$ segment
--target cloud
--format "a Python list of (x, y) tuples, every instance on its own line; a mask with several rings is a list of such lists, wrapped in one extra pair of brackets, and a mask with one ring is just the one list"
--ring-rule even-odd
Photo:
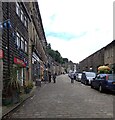
[(62, 57), (66, 57), (74, 62), (78, 62), (82, 60), (86, 57), (100, 49), (111, 42), (113, 39), (113, 0), (85, 0), (39, 0), (39, 5), (42, 18), (43, 24), (45, 30), (46, 38), (49, 44), (50, 42), (52, 47), (54, 50), (58, 50), (61, 53)]
[(59, 38), (63, 40), (71, 40), (76, 38), (77, 39), (84, 36), (85, 34), (86, 36), (86, 32), (83, 32), (79, 35), (75, 35), (70, 33), (62, 32), (48, 32), (50, 31), (46, 32), (46, 37), (50, 36), (53, 37)]

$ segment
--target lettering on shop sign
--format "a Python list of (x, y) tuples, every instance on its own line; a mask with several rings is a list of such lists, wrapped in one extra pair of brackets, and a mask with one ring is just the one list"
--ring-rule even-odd
[(0, 59), (4, 58), (3, 57), (3, 50), (0, 49)]
[(24, 67), (26, 67), (26, 64), (21, 60), (15, 57), (14, 58), (14, 63), (20, 65)]

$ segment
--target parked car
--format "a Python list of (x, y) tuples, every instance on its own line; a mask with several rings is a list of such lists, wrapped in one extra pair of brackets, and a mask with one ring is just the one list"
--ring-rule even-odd
[(76, 81), (80, 82), (81, 80), (82, 73), (77, 73), (76, 77)]
[(115, 93), (115, 74), (98, 74), (91, 82), (91, 88), (95, 88), (99, 90), (101, 92), (105, 91), (103, 90), (107, 90), (114, 91)]
[(83, 72), (81, 78), (81, 83), (84, 83), (85, 85), (89, 84), (90, 85), (92, 80), (94, 80), (92, 79), (96, 77), (96, 73), (94, 72)]

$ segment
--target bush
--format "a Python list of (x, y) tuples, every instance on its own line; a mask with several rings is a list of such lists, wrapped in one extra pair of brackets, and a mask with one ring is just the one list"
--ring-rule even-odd
[(30, 81), (28, 81), (25, 85), (26, 88), (31, 89), (33, 88), (33, 83)]

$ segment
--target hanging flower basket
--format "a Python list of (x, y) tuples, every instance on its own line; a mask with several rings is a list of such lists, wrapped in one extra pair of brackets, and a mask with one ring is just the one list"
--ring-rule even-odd
[(107, 66), (100, 66), (99, 68), (98, 66), (98, 71), (103, 70), (109, 70), (111, 69)]
[(99, 67), (98, 68), (98, 73), (109, 73), (110, 72), (110, 68), (107, 66), (101, 66)]

